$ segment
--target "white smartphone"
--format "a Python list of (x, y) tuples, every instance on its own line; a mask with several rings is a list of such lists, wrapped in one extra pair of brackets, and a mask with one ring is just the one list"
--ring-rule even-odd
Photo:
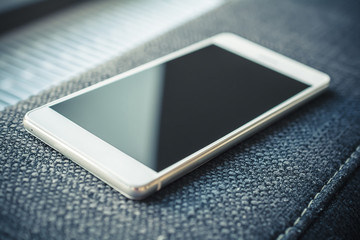
[(324, 90), (329, 85), (330, 77), (325, 74), (233, 34), (223, 33), (185, 48), (65, 97), (28, 112), (24, 119), (24, 126), (28, 131), (84, 168), (130, 199), (142, 199), (204, 163), (212, 158)]

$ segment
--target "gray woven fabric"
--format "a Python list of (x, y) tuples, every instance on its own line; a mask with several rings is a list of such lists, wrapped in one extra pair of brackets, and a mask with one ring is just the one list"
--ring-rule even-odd
[[(242, 239), (288, 239), (299, 237), (314, 221), (360, 164), (360, 100), (359, 81), (360, 47), (359, 4), (355, 1), (281, 1), (249, 0), (230, 3), (143, 46), (59, 86), (53, 88), (7, 109), (0, 113), (0, 239)], [(257, 134), (143, 201), (129, 200), (68, 159), (25, 132), (21, 120), (27, 111), (129, 69), (202, 39), (224, 31), (234, 32), (248, 39), (330, 74), (333, 79), (329, 91)]]
[(360, 168), (358, 168), (334, 197), (328, 205), (324, 207), (324, 210), (320, 213), (318, 218), (310, 225), (300, 238), (301, 239), (360, 239), (360, 233), (359, 229), (360, 223), (360, 193), (359, 189), (360, 177)]

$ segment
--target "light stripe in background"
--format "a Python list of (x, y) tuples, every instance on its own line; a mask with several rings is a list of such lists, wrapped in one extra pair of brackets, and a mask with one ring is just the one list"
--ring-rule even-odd
[(0, 38), (0, 110), (15, 103), (63, 81), (68, 80), (79, 74), (152, 39), (157, 36), (170, 30), (215, 8), (224, 2), (224, 0), (136, 0), (128, 1), (99, 1), (87, 2), (38, 21)]

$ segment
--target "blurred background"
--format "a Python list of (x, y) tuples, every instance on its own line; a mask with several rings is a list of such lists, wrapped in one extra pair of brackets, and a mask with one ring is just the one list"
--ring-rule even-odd
[(75, 76), (108, 60), (142, 44), (193, 19), (223, 4), (225, 0), (180, 0), (105, 0), (101, 1), (95, 0), (90, 1), (80, 0), (0, 0), (0, 111), (6, 107), (59, 83), (70, 79)]

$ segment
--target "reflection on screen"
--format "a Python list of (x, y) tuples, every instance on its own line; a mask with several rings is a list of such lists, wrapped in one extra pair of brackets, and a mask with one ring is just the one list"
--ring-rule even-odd
[(208, 145), (308, 87), (309, 86), (252, 62), (216, 46), (212, 45), (195, 52), (112, 83), (52, 106), (53, 109), (96, 136), (156, 171), (160, 171), (178, 161)]

